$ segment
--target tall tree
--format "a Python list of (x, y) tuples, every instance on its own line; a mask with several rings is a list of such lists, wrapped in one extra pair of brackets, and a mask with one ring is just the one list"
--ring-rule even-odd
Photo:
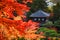
[(53, 10), (54, 14), (53, 18), (54, 20), (58, 20), (60, 17), (60, 3), (56, 3), (58, 4), (55, 6), (53, 6)]
[(60, 2), (60, 0), (50, 0), (51, 2), (56, 3)]
[(31, 12), (34, 12), (40, 9), (43, 10), (47, 7), (47, 2), (46, 4), (45, 0), (33, 0), (33, 3), (31, 5)]

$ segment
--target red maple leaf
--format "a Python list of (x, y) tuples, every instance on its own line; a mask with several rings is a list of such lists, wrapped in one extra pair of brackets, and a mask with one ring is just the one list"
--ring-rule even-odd
[[(8, 25), (7, 29), (8, 28), (13, 27), (19, 31), (21, 33), (19, 34), (24, 34), (26, 29), (32, 27), (33, 27), (37, 24), (35, 22), (31, 21), (31, 20), (27, 22), (23, 22), (23, 20), (12, 20), (8, 18), (14, 18), (15, 17), (13, 13), (15, 10), (17, 15), (18, 16), (25, 17), (24, 14), (29, 11), (30, 8), (26, 6), (28, 5), (24, 4), (21, 4), (16, 1), (18, 0), (1, 0), (0, 3), (0, 23), (4, 25)], [(27, 1), (23, 0), (25, 2), (32, 2), (32, 0), (25, 0)], [(2, 16), (1, 17), (1, 15), (2, 15)], [(11, 30), (12, 30), (12, 29), (11, 28)]]

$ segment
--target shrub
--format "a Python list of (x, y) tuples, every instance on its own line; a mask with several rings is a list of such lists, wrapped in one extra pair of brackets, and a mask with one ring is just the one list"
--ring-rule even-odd
[(54, 30), (49, 30), (47, 31), (46, 31), (44, 35), (47, 36), (52, 37), (56, 37), (57, 36), (57, 32)]
[(45, 27), (41, 27), (37, 30), (36, 34), (37, 32), (37, 34), (41, 32), (45, 32), (49, 30), (49, 29)]
[(41, 26), (45, 27), (50, 27), (54, 25), (51, 21), (47, 21), (46, 23)]
[(60, 29), (60, 20), (58, 20), (54, 22), (54, 26), (59, 27)]
[(45, 33), (43, 34), (44, 36), (55, 37), (57, 36), (57, 32), (55, 30), (51, 30), (45, 27), (42, 27), (38, 29), (36, 33), (39, 34), (41, 32)]

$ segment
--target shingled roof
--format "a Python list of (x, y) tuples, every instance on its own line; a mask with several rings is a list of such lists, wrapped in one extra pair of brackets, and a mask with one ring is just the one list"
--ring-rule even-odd
[(49, 17), (50, 15), (50, 14), (45, 12), (41, 10), (40, 10), (36, 12), (31, 14), (30, 17)]

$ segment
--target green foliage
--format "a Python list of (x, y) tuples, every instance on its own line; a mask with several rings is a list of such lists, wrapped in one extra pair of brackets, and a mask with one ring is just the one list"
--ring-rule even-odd
[(45, 40), (45, 38), (40, 38), (40, 40)]
[(39, 34), (41, 32), (45, 33), (44, 34), (44, 36), (52, 37), (56, 37), (57, 36), (57, 32), (55, 30), (51, 30), (45, 27), (42, 27), (38, 29), (36, 33)]
[(59, 34), (56, 36), (60, 38), (60, 34)]
[(60, 20), (58, 20), (54, 22), (54, 26), (59, 27), (60, 29)]
[(60, 17), (60, 3), (56, 3), (58, 4), (55, 6), (53, 6), (53, 12), (54, 14), (53, 19), (54, 21), (59, 19)]
[(33, 13), (31, 11), (27, 13), (27, 18), (29, 18), (29, 16)]
[(60, 20), (58, 20), (54, 22), (54, 26), (57, 28), (57, 32), (60, 33)]
[(25, 40), (22, 36), (22, 38), (17, 37), (19, 38), (16, 40)]
[(45, 0), (33, 0), (33, 2), (31, 6), (31, 11), (34, 12), (40, 9), (44, 10), (47, 6), (47, 2), (46, 4)]
[(37, 32), (37, 34), (41, 32), (45, 32), (49, 30), (49, 29), (45, 27), (41, 27), (37, 30), (36, 34)]
[(50, 27), (54, 25), (51, 21), (47, 21), (46, 23), (41, 26), (45, 27)]
[(57, 36), (57, 32), (54, 30), (49, 30), (47, 31), (46, 31), (44, 35), (47, 36), (52, 37), (56, 37)]

